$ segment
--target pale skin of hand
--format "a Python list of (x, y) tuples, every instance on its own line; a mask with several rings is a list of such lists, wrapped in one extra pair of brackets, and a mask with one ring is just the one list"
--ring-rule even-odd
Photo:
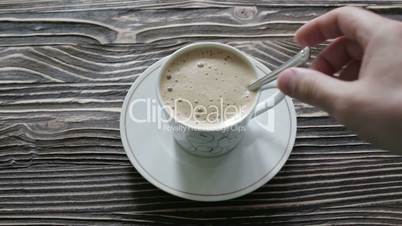
[[(336, 9), (313, 20), (304, 25), (296, 32), (295, 41), (301, 46), (314, 46), (329, 39), (335, 39), (313, 60), (310, 69), (298, 68), (291, 68), (284, 71), (278, 77), (278, 87), (286, 94), (309, 104), (320, 107), (356, 133), (363, 139), (383, 148), (402, 154), (402, 23), (382, 17), (371, 12), (356, 7), (344, 7)], [(335, 75), (338, 71), (340, 76)]]

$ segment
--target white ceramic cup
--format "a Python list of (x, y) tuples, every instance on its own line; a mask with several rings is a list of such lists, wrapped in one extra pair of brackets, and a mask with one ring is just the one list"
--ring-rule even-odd
[(169, 124), (170, 127), (175, 128), (171, 130), (175, 139), (180, 146), (187, 151), (198, 156), (209, 157), (219, 156), (229, 152), (231, 150), (239, 143), (244, 134), (247, 123), (255, 117), (264, 112), (270, 109), (284, 99), (285, 95), (281, 92), (279, 90), (268, 98), (260, 102), (260, 93), (264, 90), (276, 88), (276, 82), (263, 86), (257, 93), (257, 100), (254, 104), (251, 111), (238, 119), (232, 122), (223, 128), (217, 129), (207, 129), (195, 128), (177, 120), (168, 112), (160, 93), (160, 84), (161, 78), (170, 63), (183, 54), (198, 48), (215, 48), (222, 49), (237, 56), (245, 62), (254, 72), (257, 78), (258, 78), (257, 68), (246, 54), (235, 48), (228, 45), (214, 42), (201, 42), (188, 45), (176, 51), (163, 62), (159, 74), (158, 84), (155, 85), (158, 99), (158, 103), (168, 117), (170, 117)]

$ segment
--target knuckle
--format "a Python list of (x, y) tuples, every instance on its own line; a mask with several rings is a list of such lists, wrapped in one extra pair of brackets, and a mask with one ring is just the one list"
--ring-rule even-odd
[(318, 94), (317, 85), (315, 84), (316, 82), (312, 77), (314, 76), (303, 76), (301, 79), (300, 83), (301, 84), (295, 87), (296, 89), (295, 91), (298, 95), (303, 101), (309, 102), (314, 104), (316, 101)]
[(344, 6), (336, 9), (339, 14), (346, 14), (355, 12), (356, 10), (360, 10), (360, 8), (353, 6)]

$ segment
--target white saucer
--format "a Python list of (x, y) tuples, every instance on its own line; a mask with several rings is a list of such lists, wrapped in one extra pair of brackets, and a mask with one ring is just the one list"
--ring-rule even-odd
[[(277, 174), (290, 155), (296, 136), (296, 116), (293, 104), (290, 98), (286, 98), (274, 108), (262, 114), (250, 122), (245, 136), (234, 150), (222, 156), (214, 158), (205, 158), (194, 156), (181, 149), (175, 142), (171, 134), (167, 131), (158, 129), (157, 123), (137, 123), (129, 117), (128, 107), (133, 100), (140, 98), (148, 98), (156, 100), (156, 93), (155, 86), (162, 59), (151, 66), (137, 79), (130, 89), (125, 99), (122, 110), (120, 122), (121, 136), (124, 148), (131, 162), (140, 174), (151, 183), (157, 187), (171, 194), (187, 199), (201, 201), (220, 201), (235, 198), (251, 192), (262, 186)], [(147, 110), (145, 106), (140, 104), (132, 109), (136, 116), (145, 116)], [(267, 74), (270, 70), (257, 61), (253, 60), (256, 64), (260, 73)], [(261, 100), (266, 98), (276, 90), (262, 92)], [(156, 108), (156, 101), (150, 106)]]

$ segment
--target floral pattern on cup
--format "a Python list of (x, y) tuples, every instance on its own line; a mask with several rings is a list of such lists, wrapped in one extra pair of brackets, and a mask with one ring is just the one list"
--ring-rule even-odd
[(220, 131), (213, 132), (197, 131), (189, 131), (183, 131), (175, 132), (174, 136), (179, 145), (187, 151), (198, 156), (208, 157), (212, 157), (221, 155), (226, 153), (233, 149), (238, 143), (244, 135), (244, 131), (238, 130), (240, 131), (233, 130), (224, 132)]

